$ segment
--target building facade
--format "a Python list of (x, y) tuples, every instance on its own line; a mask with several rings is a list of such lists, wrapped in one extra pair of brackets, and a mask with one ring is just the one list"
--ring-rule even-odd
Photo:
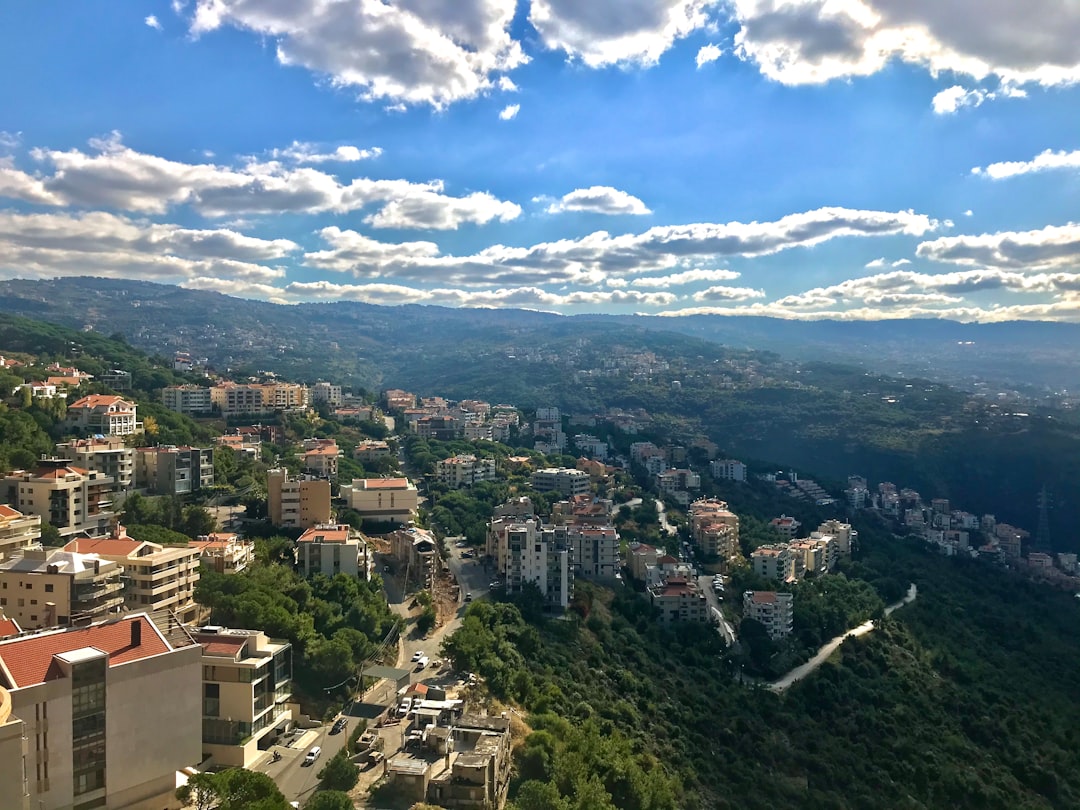
[(95, 437), (60, 443), (55, 446), (56, 456), (70, 461), (73, 466), (90, 471), (99, 472), (114, 479), (114, 492), (127, 493), (134, 485), (135, 471), (135, 451), (126, 445), (124, 439), (119, 437), (111, 437), (99, 438)]
[(743, 597), (743, 617), (753, 619), (764, 625), (772, 639), (777, 640), (789, 636), (793, 628), (793, 595), (789, 593), (781, 593), (770, 591), (745, 591)]
[(341, 496), (349, 507), (357, 512), (365, 519), (399, 525), (404, 525), (415, 519), (418, 506), (418, 493), (416, 487), (406, 478), (367, 478), (353, 480), (351, 485), (342, 485), (340, 489)]
[(140, 448), (135, 451), (135, 482), (137, 487), (146, 489), (155, 494), (164, 495), (187, 495), (214, 486), (213, 449), (208, 448), (161, 446)]
[(26, 515), (9, 506), (0, 504), (0, 561), (10, 557), (20, 550), (28, 548), (36, 544), (40, 537), (41, 517), (37, 515)]
[(346, 524), (326, 524), (315, 526), (305, 531), (297, 541), (297, 561), (301, 574), (306, 577), (318, 573), (322, 573), (329, 577), (342, 573), (350, 576), (367, 578), (369, 568), (368, 559), (368, 548), (359, 535)]
[(213, 404), (210, 388), (193, 385), (168, 386), (162, 389), (162, 403), (168, 409), (180, 413), (190, 415), (199, 415), (208, 414), (213, 411)]
[(588, 494), (590, 490), (590, 479), (588, 473), (576, 469), (566, 468), (546, 468), (534, 472), (530, 478), (530, 484), (537, 492), (547, 492), (554, 491), (568, 497)]
[(14, 471), (3, 479), (6, 502), (25, 515), (36, 515), (53, 525), (64, 538), (84, 533), (91, 536), (99, 536), (108, 532), (115, 516), (112, 510), (112, 493), (114, 481), (110, 476), (70, 465), (66, 459), (43, 459), (33, 471)]
[(125, 436), (142, 431), (142, 424), (137, 421), (137, 405), (118, 396), (94, 394), (82, 398), (67, 406), (67, 422), (74, 428), (94, 434)]
[(283, 468), (273, 468), (267, 472), (268, 512), (273, 525), (288, 528), (306, 529), (316, 525), (330, 523), (332, 518), (331, 495), (331, 484), (329, 480), (309, 476), (293, 477)]
[(102, 619), (121, 611), (124, 601), (121, 566), (112, 561), (56, 548), (35, 547), (17, 552), (10, 558), (0, 563), (0, 611), (27, 629), (46, 628)]
[(436, 467), (436, 476), (439, 483), (452, 488), (470, 487), (480, 482), (494, 480), (496, 476), (496, 463), (494, 459), (479, 458), (470, 454), (464, 454), (438, 461)]

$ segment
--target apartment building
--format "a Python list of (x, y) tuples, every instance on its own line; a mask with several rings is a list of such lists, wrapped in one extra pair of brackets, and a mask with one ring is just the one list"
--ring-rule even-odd
[(831, 519), (820, 524), (817, 530), (821, 535), (833, 536), (837, 544), (837, 552), (842, 555), (849, 556), (853, 547), (858, 546), (858, 532), (849, 524), (841, 522), (835, 519)]
[(71, 810), (75, 808), (126, 808), (130, 810), (157, 810), (180, 807), (174, 796), (177, 771), (201, 762), (199, 694), (200, 684), (200, 651), (198, 645), (174, 646), (143, 613), (85, 627), (61, 629), (0, 641), (0, 807), (13, 810)]
[(59, 443), (55, 446), (56, 457), (69, 460), (74, 467), (101, 473), (114, 479), (114, 492), (125, 493), (131, 490), (135, 481), (135, 451), (126, 445), (122, 437), (95, 437)]
[(628, 566), (631, 576), (637, 581), (645, 581), (647, 572), (649, 568), (657, 565), (660, 553), (656, 547), (643, 543), (632, 543), (628, 549)]
[(316, 525), (330, 523), (332, 519), (331, 496), (331, 485), (330, 480), (308, 476), (293, 477), (283, 468), (273, 468), (267, 472), (268, 514), (273, 525), (288, 528), (306, 529)]
[(157, 495), (188, 495), (214, 486), (213, 448), (199, 448), (184, 446), (139, 447), (135, 452), (135, 483), (137, 487), (146, 489)]
[(107, 538), (80, 538), (72, 540), (64, 547), (66, 551), (95, 556), (115, 563), (123, 568), (122, 578), (124, 603), (127, 610), (152, 612), (167, 609), (173, 612), (181, 622), (194, 621), (199, 609), (194, 600), (194, 591), (201, 575), (200, 550), (188, 547), (164, 546), (160, 544), (137, 540), (127, 535), (123, 526), (118, 526), (115, 536)]
[(764, 545), (753, 551), (751, 555), (751, 564), (755, 573), (762, 577), (780, 582), (793, 581), (796, 577), (796, 563), (795, 556), (787, 545)]
[(162, 403), (169, 410), (188, 415), (204, 415), (212, 412), (214, 405), (210, 388), (190, 384), (186, 385), (163, 387), (162, 394)]
[(791, 634), (793, 627), (793, 595), (789, 593), (780, 593), (772, 591), (746, 591), (743, 595), (743, 617), (756, 620), (765, 626), (771, 638), (777, 641)]
[(142, 431), (142, 424), (137, 421), (137, 405), (118, 396), (94, 394), (77, 400), (67, 406), (66, 422), (74, 428), (88, 433), (119, 436), (125, 436)]
[(494, 459), (479, 458), (470, 454), (463, 454), (438, 461), (436, 467), (436, 476), (439, 483), (452, 488), (470, 487), (480, 482), (496, 479), (496, 463)]
[(220, 574), (236, 574), (245, 570), (255, 562), (255, 547), (253, 541), (243, 540), (237, 534), (221, 532), (198, 537), (188, 545), (199, 552), (201, 565)]
[(201, 655), (202, 677), (202, 711), (195, 714), (202, 717), (202, 752), (211, 757), (214, 766), (249, 767), (263, 753), (263, 738), (281, 733), (291, 716), (288, 704), (291, 699), (292, 653), (290, 643), (271, 639), (259, 631), (207, 626), (196, 631), (193, 636)]
[(391, 552), (405, 576), (406, 587), (415, 586), (429, 589), (433, 586), (439, 563), (438, 544), (434, 535), (428, 530), (411, 527), (393, 532), (386, 537), (390, 543)]
[(446, 414), (444, 415), (424, 415), (412, 422), (412, 426), (419, 437), (444, 441), (451, 441), (459, 437), (463, 432), (464, 421), (452, 415)]
[(9, 506), (0, 504), (0, 561), (12, 556), (18, 551), (35, 545), (40, 538), (41, 517), (37, 515), (26, 515)]
[(537, 519), (532, 518), (507, 525), (498, 536), (499, 541), (506, 545), (496, 557), (503, 560), (503, 567), (499, 569), (508, 593), (519, 593), (530, 583), (536, 586), (550, 605), (566, 608), (573, 594), (573, 567), (571, 561), (571, 550), (556, 536), (555, 527), (543, 527)]
[(345, 524), (320, 524), (306, 530), (297, 541), (297, 561), (302, 576), (310, 576), (319, 573), (332, 577), (340, 573), (367, 578), (369, 569), (368, 558), (368, 547), (359, 534)]
[(382, 458), (386, 458), (392, 456), (392, 451), (388, 442), (379, 440), (364, 440), (359, 442), (353, 452), (353, 458), (361, 463), (375, 461)]
[(746, 482), (747, 469), (745, 464), (739, 461), (731, 459), (718, 459), (710, 462), (710, 472), (713, 478), (720, 480), (729, 480), (739, 482)]
[(801, 523), (793, 517), (782, 515), (781, 517), (775, 518), (770, 521), (770, 525), (780, 536), (786, 540), (791, 540), (795, 538), (798, 532), (801, 527)]
[(65, 459), (42, 459), (33, 471), (14, 471), (3, 478), (4, 500), (20, 512), (35, 515), (52, 524), (64, 538), (80, 534), (98, 536), (107, 533), (114, 518), (112, 503), (113, 478), (102, 473), (73, 466)]
[(656, 475), (657, 484), (660, 492), (667, 494), (699, 489), (701, 484), (700, 475), (688, 469), (681, 469), (671, 468)]
[(210, 389), (212, 405), (225, 416), (253, 415), (305, 408), (309, 403), (309, 391), (306, 386), (282, 382), (238, 384), (233, 382), (223, 382)]
[(114, 562), (89, 555), (53, 548), (36, 547), (22, 550), (0, 563), (0, 610), (27, 629), (61, 626), (104, 618), (121, 610), (124, 603), (121, 567)]
[(366, 519), (400, 525), (406, 525), (415, 518), (418, 507), (418, 493), (415, 486), (406, 478), (376, 478), (354, 479), (350, 485), (341, 485), (340, 495), (349, 507)]
[(579, 470), (568, 468), (546, 468), (534, 472), (530, 477), (530, 484), (537, 492), (547, 492), (554, 491), (568, 497), (588, 494), (590, 490), (590, 479), (588, 473)]
[(647, 592), (650, 602), (660, 613), (660, 619), (663, 624), (670, 624), (678, 622), (705, 622), (709, 621), (706, 597), (700, 590), (693, 579), (685, 576), (671, 575), (660, 582), (648, 587)]
[(336, 479), (338, 475), (338, 462), (341, 455), (341, 451), (333, 439), (310, 439), (303, 442), (302, 466), (305, 472), (321, 477), (331, 479)]
[(343, 393), (342, 386), (333, 384), (326, 382), (317, 382), (311, 389), (311, 398), (314, 403), (323, 403), (333, 407), (342, 405), (343, 401)]
[(417, 399), (415, 394), (399, 389), (389, 389), (383, 392), (382, 398), (387, 410), (398, 411), (413, 407)]
[(695, 542), (705, 555), (715, 555), (720, 561), (725, 562), (738, 555), (740, 550), (739, 541), (740, 522), (738, 515), (730, 511), (726, 502), (716, 499), (698, 499), (691, 504), (688, 511), (691, 534)]
[(619, 572), (620, 564), (620, 547), (621, 539), (616, 529), (610, 525), (595, 526), (570, 525), (565, 527), (568, 546), (572, 552), (572, 563), (575, 577), (579, 576), (590, 579), (613, 580)]

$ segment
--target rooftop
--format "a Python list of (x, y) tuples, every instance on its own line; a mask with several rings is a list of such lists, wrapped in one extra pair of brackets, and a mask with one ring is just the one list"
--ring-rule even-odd
[(357, 479), (362, 489), (368, 490), (381, 489), (408, 489), (410, 484), (407, 478), (369, 478), (365, 479)]
[(343, 524), (341, 525), (321, 525), (310, 528), (301, 535), (297, 542), (336, 543), (348, 543), (350, 539), (350, 527)]

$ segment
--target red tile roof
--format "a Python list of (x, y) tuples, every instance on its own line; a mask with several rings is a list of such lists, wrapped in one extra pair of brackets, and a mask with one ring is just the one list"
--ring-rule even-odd
[(68, 406), (68, 410), (75, 409), (105, 407), (121, 404), (127, 406), (124, 410), (131, 411), (131, 404), (119, 396), (111, 395), (93, 394), (82, 398)]
[(657, 560), (658, 565), (673, 565), (679, 563), (678, 559), (670, 555), (664, 555)]
[(24, 514), (7, 505), (0, 504), (0, 518), (12, 519), (24, 517)]
[(142, 546), (144, 542), (133, 539), (109, 538), (77, 538), (68, 542), (63, 548), (67, 551), (88, 554), (96, 554), (104, 556), (119, 556), (128, 557)]
[(316, 526), (304, 532), (298, 540), (298, 542), (340, 543), (345, 543), (349, 541), (350, 528), (346, 525), (336, 525), (332, 526)]
[(206, 636), (198, 635), (196, 639), (202, 648), (204, 655), (235, 658), (249, 641), (249, 636), (230, 636), (226, 635), (214, 636)]
[(0, 639), (19, 634), (21, 630), (16, 620), (0, 617)]
[[(6, 681), (8, 688), (20, 688), (54, 679), (59, 676), (52, 666), (54, 656), (93, 646), (109, 656), (109, 666), (114, 666), (169, 652), (172, 648), (160, 635), (151, 621), (141, 614), (114, 622), (36, 634), (0, 643), (0, 680)], [(132, 646), (132, 623), (142, 624), (139, 645)]]
[(763, 604), (775, 603), (777, 601), (776, 596), (776, 592), (766, 591), (753, 591), (751, 598), (754, 603)]
[(380, 479), (363, 479), (365, 489), (403, 489), (408, 487), (408, 478), (382, 478)]

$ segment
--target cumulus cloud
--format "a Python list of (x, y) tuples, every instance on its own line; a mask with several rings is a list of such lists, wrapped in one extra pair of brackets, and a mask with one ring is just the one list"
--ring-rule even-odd
[(740, 273), (725, 269), (695, 269), (658, 277), (641, 277), (629, 282), (630, 286), (650, 288), (665, 288), (681, 286), (697, 282), (726, 281), (737, 279)]
[(1067, 151), (1055, 151), (1047, 149), (1030, 161), (1015, 161), (994, 163), (984, 167), (976, 167), (971, 170), (973, 174), (985, 176), (995, 180), (1005, 179), (1021, 175), (1051, 171), (1080, 169), (1080, 150)]
[(717, 0), (582, 0), (532, 0), (529, 19), (548, 48), (562, 51), (592, 67), (622, 63), (655, 64), (675, 41), (705, 26), (709, 21), (707, 10), (719, 6)]
[(587, 188), (577, 189), (565, 195), (546, 209), (548, 213), (577, 212), (584, 212), (613, 215), (627, 214), (634, 215), (646, 215), (651, 213), (650, 209), (638, 198), (626, 192), (607, 186), (594, 186)]
[(919, 244), (916, 255), (935, 261), (975, 267), (992, 267), (1025, 271), (1064, 269), (1080, 266), (1080, 224), (1069, 223), (1063, 226), (1049, 226), (1042, 229), (1023, 232), (1001, 232), (978, 235), (963, 235), (939, 238)]
[[(1030, 0), (1024, 3), (1001, 2), (975, 12), (967, 0), (733, 0), (733, 17), (741, 28), (735, 36), (736, 54), (757, 64), (764, 75), (787, 85), (810, 84), (877, 73), (893, 59), (926, 68), (935, 75), (947, 71), (981, 80), (995, 76), (1009, 96), (1009, 89), (1030, 82), (1053, 86), (1080, 81), (1080, 6), (1070, 0)], [(956, 87), (940, 104), (958, 95)]]
[(932, 109), (939, 115), (956, 113), (959, 109), (966, 107), (977, 107), (987, 100), (987, 93), (978, 89), (969, 90), (959, 86), (952, 86), (936, 94), (932, 100)]
[(723, 50), (718, 46), (714, 44), (708, 44), (699, 49), (695, 59), (696, 65), (699, 69), (706, 64), (717, 61), (723, 54)]
[(714, 286), (694, 293), (692, 297), (695, 301), (739, 301), (765, 297), (764, 290), (742, 287)]
[(520, 104), (511, 104), (502, 109), (499, 114), (499, 119), (505, 121), (511, 120), (516, 117), (520, 109)]
[(154, 15), (147, 15), (144, 20), (145, 25), (159, 31), (162, 30), (162, 26), (158, 18)]
[(517, 92), (519, 87), (507, 76), (501, 76), (497, 82), (498, 89), (505, 92)]
[[(463, 224), (484, 224), (496, 218), (503, 222), (521, 215), (520, 207), (479, 191), (460, 198), (446, 195), (441, 180), (418, 183), (404, 180), (359, 178), (343, 183), (332, 175), (311, 167), (290, 167), (279, 161), (251, 161), (237, 168), (210, 163), (192, 164), (138, 152), (124, 145), (116, 132), (107, 138), (91, 141), (91, 151), (34, 149), (31, 153), (38, 162), (52, 167), (52, 173), (40, 177), (13, 169), (0, 169), (0, 195), (44, 205), (63, 205), (161, 214), (174, 207), (188, 205), (205, 216), (228, 217), (242, 214), (315, 213), (345, 213), (371, 207), (379, 209), (365, 220), (375, 227), (455, 229)], [(295, 144), (286, 150), (290, 161), (318, 162), (333, 155), (353, 158), (352, 147), (341, 147), (328, 155), (308, 150), (304, 144)]]
[[(458, 285), (487, 284), (601, 283), (609, 277), (626, 277), (669, 269), (688, 261), (710, 261), (729, 256), (757, 257), (799, 247), (811, 247), (839, 237), (898, 235), (922, 235), (938, 227), (937, 221), (911, 211), (894, 213), (836, 208), (824, 208), (787, 216), (772, 222), (704, 223), (655, 227), (641, 233), (614, 236), (602, 230), (577, 239), (566, 239), (523, 247), (493, 245), (471, 255), (437, 255), (428, 243), (407, 243), (373, 249), (371, 240), (354, 232), (329, 228), (321, 233), (332, 249), (305, 254), (305, 263), (315, 267), (366, 276), (409, 278), (422, 280), (443, 279)], [(385, 249), (386, 257), (377, 263), (365, 255), (356, 257), (357, 245), (365, 252)]]
[(294, 141), (288, 148), (272, 150), (271, 154), (274, 159), (282, 159), (289, 160), (299, 163), (310, 163), (315, 164), (327, 162), (336, 162), (347, 163), (376, 158), (380, 156), (383, 150), (379, 147), (375, 147), (362, 149), (352, 145), (342, 145), (329, 152), (320, 152), (316, 145), (309, 143)]
[(367, 100), (385, 100), (393, 104), (429, 104), (438, 109), (456, 101), (475, 97), (491, 87), (499, 76), (529, 61), (509, 30), (515, 13), (516, 0), (400, 0), (391, 4), (376, 0), (293, 0), (268, 4), (260, 0), (198, 0), (191, 21), (191, 33), (199, 36), (229, 25), (272, 40), (279, 64), (297, 66), (327, 77), (334, 86), (356, 89)]
[(12, 274), (46, 277), (58, 275), (88, 275), (149, 278), (162, 281), (177, 281), (202, 276), (266, 283), (285, 277), (284, 269), (263, 263), (284, 259), (300, 249), (298, 245), (286, 239), (267, 240), (249, 236), (227, 229), (197, 230), (170, 224), (141, 222), (103, 212), (80, 214), (24, 214), (0, 211), (0, 268)]

